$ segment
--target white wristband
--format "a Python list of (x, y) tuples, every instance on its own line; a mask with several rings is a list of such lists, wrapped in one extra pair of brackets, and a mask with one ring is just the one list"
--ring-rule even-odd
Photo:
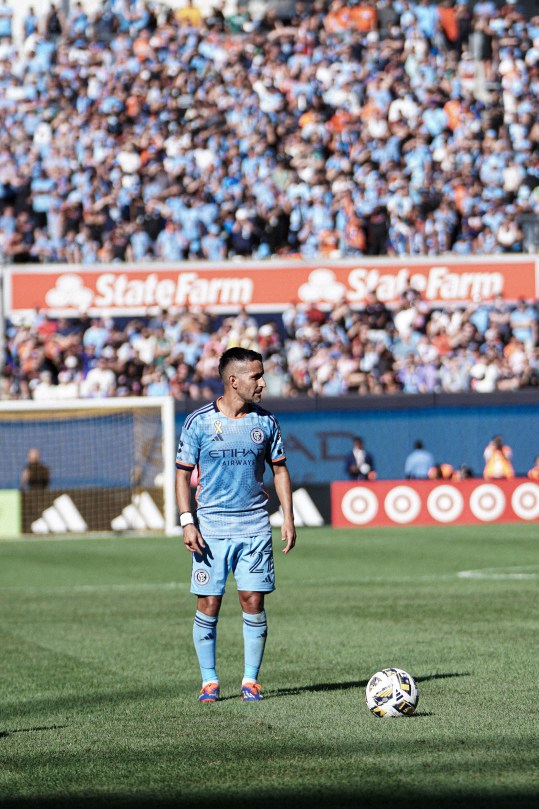
[(190, 524), (194, 524), (194, 520), (193, 515), (189, 512), (185, 512), (181, 514), (180, 515), (180, 525), (182, 528)]

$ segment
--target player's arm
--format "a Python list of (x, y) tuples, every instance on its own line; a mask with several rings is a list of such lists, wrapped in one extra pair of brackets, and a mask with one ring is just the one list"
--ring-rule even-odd
[[(191, 491), (190, 484), (192, 473), (192, 469), (177, 468), (176, 473), (176, 496), (178, 508), (180, 515), (191, 512)], [(183, 527), (183, 542), (185, 547), (191, 552), (202, 554), (202, 550), (205, 546), (202, 536), (194, 524), (188, 524)]]
[(272, 468), (276, 493), (280, 503), (283, 513), (283, 524), (281, 529), (282, 541), (286, 543), (283, 551), (286, 555), (295, 546), (296, 540), (296, 531), (294, 523), (292, 496), (292, 487), (289, 473), (285, 463), (280, 463), (276, 464), (272, 464)]

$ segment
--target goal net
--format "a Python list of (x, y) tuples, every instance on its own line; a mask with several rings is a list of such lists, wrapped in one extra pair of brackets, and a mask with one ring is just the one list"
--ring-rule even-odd
[(19, 526), (23, 533), (46, 534), (136, 530), (174, 532), (176, 524), (176, 511), (174, 491), (174, 457), (175, 449), (174, 400), (170, 397), (145, 399), (134, 398), (63, 402), (0, 402), (0, 490), (7, 494), (19, 491), (17, 496), (20, 510)]

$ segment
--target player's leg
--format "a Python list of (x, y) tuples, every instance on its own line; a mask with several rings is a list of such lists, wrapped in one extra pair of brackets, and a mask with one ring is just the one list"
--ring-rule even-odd
[(242, 699), (248, 701), (257, 701), (262, 698), (258, 677), (264, 653), (267, 635), (267, 621), (264, 606), (264, 593), (243, 591), (239, 591), (239, 597), (242, 610), (243, 620), (244, 655), (244, 672), (242, 682)]
[(216, 653), (217, 623), (228, 570), (228, 563), (224, 545), (221, 541), (207, 541), (204, 555), (193, 554), (193, 566), (191, 592), (197, 595), (197, 607), (193, 627), (193, 640), (201, 672), (202, 685), (199, 697), (199, 702), (215, 702), (219, 697), (219, 680), (216, 669)]
[(237, 584), (243, 617), (244, 657), (244, 675), (242, 683), (242, 700), (257, 701), (262, 698), (258, 677), (264, 653), (267, 634), (267, 621), (264, 606), (264, 598), (266, 593), (272, 592), (275, 587), (271, 531), (241, 541), (241, 551), (234, 561), (233, 569)]
[(275, 578), (271, 531), (266, 531), (261, 534), (243, 539), (238, 544), (238, 550), (232, 567), (238, 588), (239, 597), (243, 615), (243, 635), (245, 664), (242, 685), (242, 699), (252, 702), (262, 699), (258, 677), (266, 643), (268, 628), (264, 606), (264, 595), (275, 590)]
[(195, 615), (193, 627), (193, 640), (200, 668), (202, 683), (199, 701), (204, 702), (215, 702), (219, 696), (219, 680), (216, 669), (216, 643), (218, 618), (222, 596), (209, 596), (203, 597), (199, 596), (197, 600), (197, 609)]

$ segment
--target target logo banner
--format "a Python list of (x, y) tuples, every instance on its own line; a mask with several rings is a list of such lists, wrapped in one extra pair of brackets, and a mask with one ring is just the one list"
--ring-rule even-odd
[(366, 483), (334, 482), (331, 486), (332, 524), (336, 527), (350, 527), (403, 525), (466, 524), (500, 522), (524, 522), (539, 521), (539, 484), (523, 478), (509, 481), (485, 481), (480, 479), (456, 482), (448, 481), (381, 481)]

